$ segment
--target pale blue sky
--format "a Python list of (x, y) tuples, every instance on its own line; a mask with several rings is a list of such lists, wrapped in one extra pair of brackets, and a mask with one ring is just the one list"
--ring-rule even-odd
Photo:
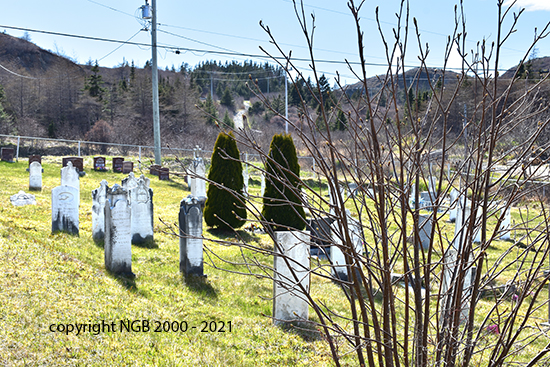
[[(159, 30), (158, 37), (159, 45), (168, 45), (181, 48), (179, 55), (171, 50), (159, 49), (159, 67), (177, 67), (186, 62), (192, 67), (205, 60), (232, 61), (252, 60), (265, 63), (263, 58), (216, 54), (211, 51), (262, 55), (259, 45), (276, 54), (266, 34), (259, 26), (260, 20), (268, 26), (285, 51), (291, 50), (295, 58), (308, 58), (308, 51), (290, 0), (211, 0), (193, 1), (157, 0)], [(0, 30), (20, 38), (24, 32), (4, 27), (9, 26), (126, 41), (132, 37), (133, 42), (150, 44), (150, 32), (142, 31), (140, 23), (135, 17), (145, 1), (127, 0), (65, 0), (49, 1), (28, 0), (3, 2)], [(337, 70), (352, 83), (351, 73), (343, 63), (345, 59), (354, 62), (358, 60), (356, 30), (345, 0), (305, 0), (307, 20), (311, 26), (311, 13), (315, 13), (316, 23), (314, 43), (316, 59), (329, 61), (318, 63), (318, 69), (333, 78)], [(63, 53), (81, 63), (97, 59), (101, 66), (112, 67), (120, 64), (124, 59), (142, 66), (151, 56), (151, 48), (144, 46), (125, 45), (116, 50), (118, 44), (30, 32), (31, 41), (43, 48)], [(439, 67), (443, 64), (443, 54), (447, 38), (453, 31), (455, 1), (439, 0), (410, 0), (411, 33), (413, 32), (412, 17), (416, 17), (422, 34), (422, 43), (430, 43), (429, 65)], [(522, 58), (533, 38), (535, 27), (541, 31), (550, 19), (550, 0), (519, 0), (513, 11), (519, 11), (519, 6), (527, 7), (517, 26), (517, 32), (512, 35), (502, 51), (500, 66), (505, 69), (513, 66)], [(375, 20), (375, 5), (379, 5), (379, 15), (387, 41), (393, 41), (391, 29), (395, 26), (395, 13), (399, 11), (400, 0), (367, 1), (361, 11), (361, 25), (365, 34), (365, 54), (369, 63), (386, 64), (385, 55)], [(497, 0), (464, 0), (468, 35), (467, 50), (476, 49), (476, 42), (484, 38), (491, 42), (497, 38)], [(406, 63), (411, 66), (418, 65), (418, 43), (416, 36), (410, 37), (406, 55)], [(538, 46), (538, 56), (550, 55), (550, 39), (546, 38)], [(384, 71), (381, 67), (368, 66), (369, 75), (379, 74)], [(306, 73), (309, 68), (307, 62), (297, 62), (299, 69)], [(460, 67), (453, 55), (450, 67)]]

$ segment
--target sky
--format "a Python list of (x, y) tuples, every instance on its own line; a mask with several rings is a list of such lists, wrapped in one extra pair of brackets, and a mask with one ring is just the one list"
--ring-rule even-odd
[[(307, 76), (311, 75), (310, 54), (292, 0), (203, 0), (199, 1), (171, 0), (157, 0), (158, 46), (158, 64), (161, 69), (179, 67), (185, 63), (192, 68), (205, 61), (276, 63), (270, 56), (282, 56), (259, 23), (268, 28), (284, 53), (292, 52), (296, 69)], [(27, 0), (3, 2), (0, 30), (17, 37), (29, 36), (32, 42), (43, 48), (63, 55), (83, 64), (97, 61), (101, 67), (116, 67), (126, 61), (141, 67), (151, 58), (151, 41), (150, 24), (141, 18), (141, 8), (146, 0), (63, 0), (49, 1)], [(353, 72), (360, 72), (358, 52), (357, 30), (346, 0), (303, 0), (307, 31), (312, 32), (312, 20), (314, 15), (313, 48), (317, 71), (326, 75), (333, 84), (338, 73), (344, 84), (356, 82)], [(417, 20), (422, 45), (429, 44), (428, 65), (439, 68), (443, 66), (446, 43), (454, 29), (456, 1), (440, 0), (409, 0), (409, 33), (405, 55), (406, 67), (419, 66), (419, 44), (414, 30), (413, 17)], [(359, 13), (368, 76), (385, 73), (387, 57), (376, 19), (376, 4), (384, 39), (392, 46), (394, 41), (393, 32), (397, 26), (396, 15), (400, 10), (401, 0), (365, 1)], [(550, 0), (517, 0), (503, 26), (505, 33), (513, 23), (513, 14), (525, 9), (519, 18), (514, 32), (502, 47), (499, 68), (507, 69), (515, 65), (527, 54), (534, 37), (536, 27), (539, 35), (550, 20)], [(497, 39), (497, 0), (463, 0), (467, 34), (466, 46), (467, 60), (472, 60), (479, 42), (485, 40), (488, 46)], [(550, 56), (550, 36), (537, 45), (538, 56)], [(452, 51), (447, 67), (461, 68), (458, 52)], [(37, 32), (42, 31), (95, 38), (95, 40)], [(138, 43), (128, 44), (105, 41), (107, 40)], [(345, 61), (351, 62), (351, 70)]]

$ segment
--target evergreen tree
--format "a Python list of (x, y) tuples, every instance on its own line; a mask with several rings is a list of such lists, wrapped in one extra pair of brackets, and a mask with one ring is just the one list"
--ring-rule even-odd
[(242, 173), (242, 165), (240, 159), (240, 154), (236, 142), (232, 133), (220, 132), (215, 143), (210, 171), (208, 175), (208, 179), (224, 187), (222, 189), (213, 183), (209, 184), (207, 194), (207, 199), (204, 210), (204, 218), (207, 225), (209, 226), (227, 230), (241, 227), (245, 222), (247, 213), (243, 203), (236, 196), (243, 194), (244, 181)]
[(99, 67), (97, 61), (96, 61), (95, 65), (91, 68), (92, 74), (87, 78), (85, 88), (88, 92), (91, 97), (97, 98), (98, 101), (102, 101), (105, 93), (106, 93), (106, 88), (102, 87), (103, 83), (102, 77), (99, 74)]
[(273, 137), (270, 147), (269, 155), (266, 166), (266, 186), (263, 201), (262, 215), (268, 223), (272, 223), (272, 230), (301, 230), (305, 228), (305, 213), (300, 198), (301, 188), (299, 176), (300, 176), (300, 168), (295, 147), (291, 135), (278, 134)]
[(228, 112), (226, 110), (223, 120), (224, 126), (227, 126), (231, 128), (234, 128), (234, 122), (232, 118), (230, 117)]
[(345, 113), (340, 109), (339, 108), (337, 115), (337, 119), (335, 123), (334, 130), (345, 131), (347, 128), (348, 121), (347, 120)]
[(220, 103), (220, 104), (229, 108), (232, 109), (234, 108), (234, 102), (233, 98), (229, 89), (229, 87), (226, 87), (221, 98)]
[(204, 105), (205, 116), (207, 124), (213, 125), (216, 123), (217, 115), (217, 110), (210, 94), (208, 94), (205, 102)]

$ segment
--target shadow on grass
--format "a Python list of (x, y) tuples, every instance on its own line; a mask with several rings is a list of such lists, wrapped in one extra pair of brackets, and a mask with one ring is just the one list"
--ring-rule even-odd
[(291, 333), (302, 338), (303, 341), (310, 342), (317, 341), (322, 339), (322, 334), (317, 327), (317, 326), (309, 322), (305, 322), (294, 321), (290, 322), (285, 322), (278, 325), (280, 328), (286, 332)]
[(168, 181), (166, 181), (167, 185), (174, 188), (186, 191), (189, 191), (188, 185), (187, 184), (183, 184), (172, 180)]
[(187, 286), (189, 290), (199, 295), (207, 297), (213, 299), (217, 299), (218, 294), (215, 288), (211, 285), (206, 276), (188, 275), (182, 275), (183, 284)]
[(132, 245), (140, 248), (149, 249), (158, 249), (159, 247), (159, 246), (156, 241), (157, 240), (152, 239), (150, 240), (143, 241), (135, 242), (137, 243), (132, 242)]
[(135, 280), (135, 274), (131, 273), (115, 273), (108, 270), (106, 270), (108, 274), (112, 277), (127, 290), (132, 292), (133, 293), (139, 293)]
[(229, 230), (216, 228), (207, 227), (206, 232), (214, 237), (219, 240), (230, 240), (241, 239), (246, 242), (258, 241), (260, 237), (255, 234), (245, 230)]

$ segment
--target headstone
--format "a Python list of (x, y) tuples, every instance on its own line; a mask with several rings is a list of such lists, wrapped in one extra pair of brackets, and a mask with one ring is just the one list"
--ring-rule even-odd
[(130, 207), (128, 201), (128, 192), (116, 183), (113, 187), (106, 190), (105, 211), (105, 247), (104, 256), (106, 269), (112, 273), (132, 276), (131, 263), (131, 216)]
[(310, 284), (310, 279), (309, 272), (310, 268), (309, 255), (309, 240), (310, 234), (306, 231), (276, 231), (275, 236), (274, 277), (273, 318), (275, 326), (283, 323), (293, 321), (307, 321), (309, 305), (305, 294), (309, 294)]
[(159, 172), (161, 167), (160, 165), (152, 165), (151, 164), (149, 173), (156, 176), (159, 176)]
[(138, 183), (138, 180), (133, 172), (130, 172), (128, 176), (121, 181), (121, 186), (127, 191), (135, 187), (137, 187)]
[(476, 219), (474, 225), (474, 238), (473, 242), (476, 243), (480, 243), (482, 239), (482, 231), (483, 227), (482, 224), (483, 208), (480, 206), (478, 206), (476, 215)]
[(457, 199), (459, 198), (459, 191), (454, 188), (453, 188), (450, 193), (450, 201), (449, 208), (450, 206), (449, 217), (449, 222), (454, 223), (456, 219), (457, 215), (458, 207)]
[(206, 174), (206, 170), (205, 165), (202, 158), (194, 158), (192, 165), (191, 188), (191, 195), (198, 198), (206, 198), (206, 184), (205, 180)]
[(137, 181), (137, 186), (133, 187), (129, 189), (129, 199), (131, 206), (131, 238), (133, 244), (141, 244), (151, 242), (153, 241), (153, 220), (154, 216), (153, 209), (153, 190), (149, 188), (150, 180), (142, 175)]
[(124, 161), (123, 164), (122, 173), (127, 174), (131, 172), (133, 172), (133, 167), (134, 163), (130, 161)]
[(311, 242), (310, 252), (312, 256), (325, 257), (327, 258), (330, 257), (331, 235), (331, 225), (334, 221), (333, 217), (319, 217), (321, 218), (312, 219), (308, 220), (306, 227), (311, 234), (310, 242)]
[(331, 231), (332, 241), (330, 251), (331, 273), (336, 279), (340, 279), (346, 281), (348, 280), (348, 271), (345, 256), (343, 250), (342, 252), (344, 235), (337, 224), (336, 222), (331, 225)]
[(65, 167), (67, 167), (69, 163), (70, 162), (71, 162), (73, 167), (77, 169), (77, 172), (82, 172), (84, 171), (83, 166), (83, 158), (81, 157), (64, 157), (62, 161), (63, 162), (62, 166)]
[(423, 249), (426, 250), (430, 247), (432, 233), (433, 223), (433, 215), (419, 215), (419, 235), (420, 243)]
[(1, 147), (1, 160), (4, 161), (9, 162), (13, 162), (14, 156), (14, 149), (12, 148), (3, 147), (2, 149)]
[(159, 180), (169, 180), (169, 168), (165, 167), (159, 169)]
[(79, 205), (80, 203), (79, 190), (73, 186), (63, 185), (52, 189), (51, 198), (52, 196), (52, 233), (59, 231), (63, 231), (77, 235), (79, 234)]
[(99, 188), (92, 191), (92, 236), (94, 241), (98, 242), (104, 240), (105, 236), (105, 206), (106, 192), (108, 188), (108, 184), (106, 180), (102, 180)]
[(40, 191), (42, 188), (42, 167), (40, 163), (36, 161), (35, 161), (30, 164), (29, 169), (29, 190), (36, 190)]
[(99, 171), (107, 171), (106, 162), (106, 158), (101, 156), (97, 156), (99, 157), (94, 157), (94, 161), (93, 164), (94, 170)]
[(41, 164), (41, 156), (39, 155), (30, 155), (29, 158), (29, 167), (32, 162), (37, 162)]
[(428, 191), (430, 194), (433, 202), (434, 201), (435, 201), (437, 190), (437, 177), (435, 176), (430, 176), (428, 180)]
[(502, 234), (500, 238), (502, 240), (507, 240), (507, 241), (511, 239), (510, 233), (511, 223), (511, 209), (508, 205), (508, 207), (502, 208), (501, 211), (501, 216), (504, 209), (505, 211), (503, 220), (501, 224), (501, 232)]
[(242, 172), (244, 185), (243, 188), (243, 194), (246, 196), (248, 196), (249, 188), (249, 175), (248, 168), (244, 168)]
[(73, 168), (73, 163), (72, 161), (68, 161), (66, 166), (61, 169), (61, 186), (71, 186), (75, 188), (79, 191), (80, 190), (80, 186), (79, 175), (77, 170), (74, 166)]
[(195, 197), (189, 195), (187, 198), (182, 200), (180, 204), (179, 220), (180, 234), (180, 270), (185, 276), (190, 275), (203, 276), (203, 250), (202, 227), (202, 202)]
[(122, 173), (123, 167), (124, 158), (122, 157), (114, 157), (112, 158), (113, 172), (119, 173)]
[(15, 206), (36, 205), (36, 200), (34, 195), (26, 193), (23, 191), (19, 191), (18, 194), (13, 194), (10, 198), (11, 203)]

